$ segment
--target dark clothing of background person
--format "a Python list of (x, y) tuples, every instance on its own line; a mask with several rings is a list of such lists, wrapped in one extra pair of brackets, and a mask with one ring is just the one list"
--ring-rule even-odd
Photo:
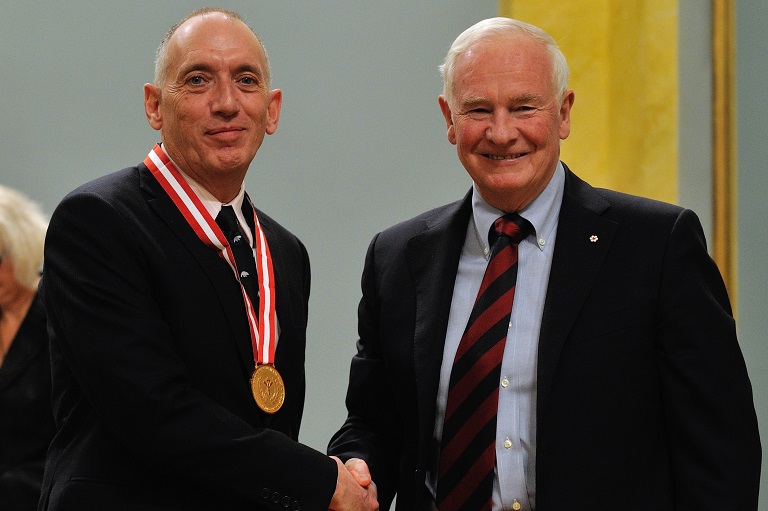
[(55, 430), (51, 405), (51, 382), (49, 353), (45, 311), (39, 297), (36, 297), (18, 331), (0, 367), (0, 508), (4, 511), (31, 511), (37, 509), (39, 498), (46, 452)]

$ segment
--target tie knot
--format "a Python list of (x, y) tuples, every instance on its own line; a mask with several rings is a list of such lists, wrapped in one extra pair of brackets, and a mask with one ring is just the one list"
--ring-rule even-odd
[(533, 231), (533, 226), (528, 220), (513, 212), (505, 215), (496, 219), (492, 227), (489, 235), (489, 239), (492, 246), (500, 235), (505, 235), (510, 238), (511, 243), (517, 244), (529, 234)]
[(233, 208), (229, 205), (222, 206), (220, 211), (216, 218), (216, 223), (221, 227), (222, 231), (227, 232), (235, 231), (239, 230), (237, 218)]

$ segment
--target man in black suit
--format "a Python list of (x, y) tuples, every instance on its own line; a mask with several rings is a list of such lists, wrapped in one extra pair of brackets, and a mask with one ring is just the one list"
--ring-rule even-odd
[(172, 28), (158, 49), (154, 84), (145, 85), (145, 110), (150, 125), (161, 133), (161, 141), (142, 163), (86, 184), (67, 196), (53, 214), (47, 239), (42, 292), (49, 316), (53, 378), (53, 400), (58, 432), (48, 452), (40, 509), (61, 510), (376, 509), (375, 494), (364, 463), (352, 460), (348, 465), (297, 443), (305, 392), (304, 364), (310, 272), (307, 251), (298, 239), (261, 211), (254, 208), (243, 188), (244, 176), (264, 137), (277, 129), (282, 92), (271, 89), (267, 56), (258, 38), (237, 14), (219, 8), (196, 11)]
[[(455, 40), (443, 65), (444, 89), (439, 101), (447, 126), (447, 135), (474, 184), (464, 199), (433, 210), (377, 234), (369, 247), (362, 279), (358, 352), (352, 360), (347, 398), (348, 418), (329, 444), (329, 452), (342, 458), (359, 457), (367, 462), (384, 510), (397, 494), (397, 509), (610, 510), (756, 510), (761, 453), (751, 388), (737, 340), (729, 300), (718, 269), (708, 255), (701, 226), (695, 214), (680, 207), (588, 186), (559, 161), (559, 143), (569, 135), (574, 92), (568, 89), (566, 60), (550, 36), (533, 26), (503, 17), (478, 22)], [(498, 253), (515, 254), (504, 267), (496, 265), (495, 242), (503, 247)], [(509, 285), (499, 289), (502, 276), (512, 275)], [(508, 218), (518, 226), (507, 233)]]

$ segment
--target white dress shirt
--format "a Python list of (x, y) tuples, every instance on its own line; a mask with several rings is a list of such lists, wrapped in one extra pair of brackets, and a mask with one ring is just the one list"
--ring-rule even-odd
[[(542, 315), (551, 265), (565, 176), (562, 164), (558, 163), (555, 173), (545, 189), (531, 203), (518, 213), (533, 225), (535, 232), (519, 243), (518, 250), (518, 273), (512, 313), (502, 362), (497, 422), (496, 465), (493, 494), (493, 510), (532, 510), (535, 506), (536, 404), (536, 380), (538, 344)], [(459, 343), (465, 329), (491, 253), (488, 238), (488, 233), (494, 221), (505, 213), (484, 202), (475, 185), (472, 200), (473, 212), (460, 258), (453, 294), (441, 369), (435, 425), (435, 446), (440, 444), (451, 369)], [(427, 486), (435, 495), (438, 459), (434, 459), (433, 470), (427, 473)]]

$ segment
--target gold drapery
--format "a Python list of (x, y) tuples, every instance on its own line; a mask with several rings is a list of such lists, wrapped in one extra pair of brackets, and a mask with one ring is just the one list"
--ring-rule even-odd
[[(678, 153), (678, 3), (674, 0), (571, 0), (559, 2), (541, 2), (534, 0), (499, 0), (499, 14), (536, 24), (553, 35), (565, 54), (571, 69), (570, 86), (575, 90), (576, 100), (572, 115), (572, 134), (562, 145), (562, 158), (579, 174), (593, 184), (671, 202), (677, 200)], [(712, 254), (719, 267), (735, 307), (737, 267), (736, 206), (736, 183), (735, 56), (734, 0), (712, 0), (713, 168), (702, 174), (702, 179), (713, 179), (713, 215)]]
[(536, 25), (550, 33), (564, 52), (571, 70), (570, 86), (575, 92), (575, 103), (572, 112), (571, 135), (562, 145), (562, 159), (578, 174), (592, 184), (676, 203), (678, 180), (678, 125), (677, 2), (666, 0), (573, 0), (558, 2), (542, 2), (535, 0), (499, 0), (500, 15), (516, 18)]
[(736, 178), (737, 172), (735, 102), (734, 80), (735, 72), (735, 53), (734, 4), (733, 0), (713, 0), (713, 36), (712, 40), (713, 60), (713, 139), (713, 221), (713, 256), (719, 267), (730, 293), (735, 309), (737, 268), (736, 239)]

